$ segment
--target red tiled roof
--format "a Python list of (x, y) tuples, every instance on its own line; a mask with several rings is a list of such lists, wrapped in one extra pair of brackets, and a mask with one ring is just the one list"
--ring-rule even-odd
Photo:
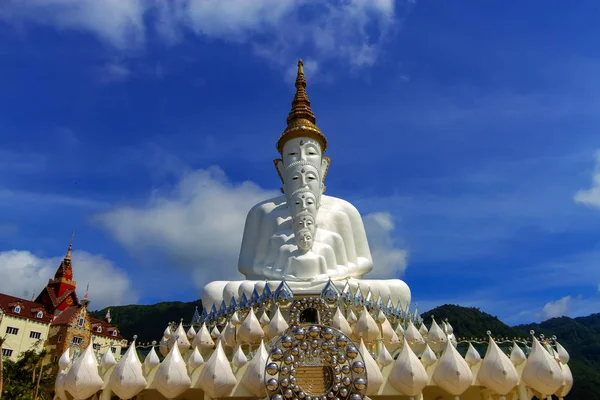
[[(46, 324), (52, 322), (52, 314), (48, 313), (45, 309), (42, 304), (19, 298), (0, 293), (0, 310), (7, 315), (18, 317), (41, 322)], [(18, 314), (14, 310), (16, 305), (18, 305), (22, 308)], [(37, 315), (40, 310), (43, 314), (43, 318), (38, 318)]]
[(79, 312), (80, 308), (79, 306), (70, 306), (63, 311), (52, 321), (52, 325), (55, 326), (59, 326), (68, 325), (76, 314)]
[[(123, 339), (118, 329), (118, 328), (111, 326), (107, 321), (100, 319), (94, 318), (90, 316), (90, 321), (92, 328), (92, 333), (97, 336), (101, 336), (121, 340)], [(96, 328), (101, 327), (101, 332), (98, 332)], [(116, 336), (112, 334), (115, 330), (117, 332)]]

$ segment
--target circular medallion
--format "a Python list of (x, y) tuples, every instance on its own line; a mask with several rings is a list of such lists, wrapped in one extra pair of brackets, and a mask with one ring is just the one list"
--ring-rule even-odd
[(329, 326), (318, 324), (309, 325), (295, 325), (290, 328), (276, 341), (271, 349), (265, 368), (265, 384), (269, 399), (274, 400), (336, 400), (360, 400), (364, 398), (368, 383), (365, 364), (356, 344), (348, 338), (340, 331)]

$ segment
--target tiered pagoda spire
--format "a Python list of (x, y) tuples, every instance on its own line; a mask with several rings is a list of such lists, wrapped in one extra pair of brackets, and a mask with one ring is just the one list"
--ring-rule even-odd
[(306, 90), (307, 83), (305, 78), (302, 60), (299, 60), (296, 80), (295, 84), (296, 90), (292, 103), (292, 108), (287, 118), (287, 127), (281, 135), (277, 143), (277, 149), (282, 154), (284, 144), (289, 140), (298, 137), (310, 137), (316, 140), (321, 146), (321, 150), (324, 152), (327, 146), (327, 139), (316, 125), (316, 118), (311, 108), (309, 99)]
[(76, 293), (76, 283), (73, 279), (73, 273), (71, 255), (73, 247), (73, 243), (74, 233), (73, 233), (67, 252), (65, 256), (57, 269), (53, 279), (50, 279), (47, 285), (38, 296), (35, 301), (43, 305), (49, 313), (53, 314), (57, 311), (63, 311), (70, 306), (79, 305), (80, 303)]
[(49, 282), (58, 282), (71, 283), (75, 286), (75, 282), (73, 282), (73, 275), (71, 257), (72, 249), (73, 245), (74, 231), (66, 254), (63, 260), (59, 266), (54, 276), (54, 279)]

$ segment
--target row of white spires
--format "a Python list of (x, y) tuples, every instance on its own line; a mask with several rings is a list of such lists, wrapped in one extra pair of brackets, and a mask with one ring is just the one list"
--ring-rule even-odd
[[(545, 398), (554, 394), (561, 399), (570, 391), (573, 381), (567, 352), (556, 340), (554, 347), (545, 341), (543, 346), (533, 335), (528, 357), (515, 342), (509, 357), (500, 348), (490, 334), (486, 353), (483, 360), (471, 342), (464, 358), (455, 348), (456, 344), (451, 327), (444, 330), (433, 320), (429, 329), (419, 331), (410, 319), (405, 329), (399, 322), (395, 329), (381, 310), (375, 319), (364, 306), (355, 322), (347, 319), (338, 306), (330, 326), (360, 344), (358, 348), (365, 362), (368, 381), (367, 396), (390, 395), (419, 396), (426, 386), (437, 386), (457, 398), (472, 386), (478, 386), (489, 395), (504, 397), (509, 394), (518, 399)], [(161, 363), (153, 347), (142, 364), (139, 359), (134, 341), (118, 364), (108, 350), (98, 366), (91, 346), (73, 363), (67, 350), (59, 360), (60, 371), (56, 383), (56, 391), (59, 399), (66, 400), (65, 391), (69, 392), (75, 400), (88, 398), (100, 390), (109, 399), (112, 392), (122, 399), (130, 399), (145, 389), (159, 391), (165, 398), (172, 399), (191, 389), (199, 389), (212, 398), (235, 397), (266, 397), (265, 372), (270, 352), (276, 350), (278, 338), (294, 335), (277, 307), (271, 319), (264, 312), (259, 321), (251, 306), (242, 321), (235, 311), (221, 333), (215, 326), (210, 333), (205, 322), (197, 333), (192, 326), (186, 334), (182, 323), (175, 329), (167, 327), (159, 348), (166, 356)]]

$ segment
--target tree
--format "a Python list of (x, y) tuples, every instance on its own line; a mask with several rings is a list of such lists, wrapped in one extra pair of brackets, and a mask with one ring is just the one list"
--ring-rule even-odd
[(36, 351), (35, 347), (22, 353), (16, 361), (6, 360), (4, 364), (4, 393), (8, 399), (39, 400), (51, 400), (54, 388), (54, 384), (55, 376), (52, 372), (54, 366), (53, 363), (45, 363), (44, 359), (48, 353), (44, 350), (40, 352)]

